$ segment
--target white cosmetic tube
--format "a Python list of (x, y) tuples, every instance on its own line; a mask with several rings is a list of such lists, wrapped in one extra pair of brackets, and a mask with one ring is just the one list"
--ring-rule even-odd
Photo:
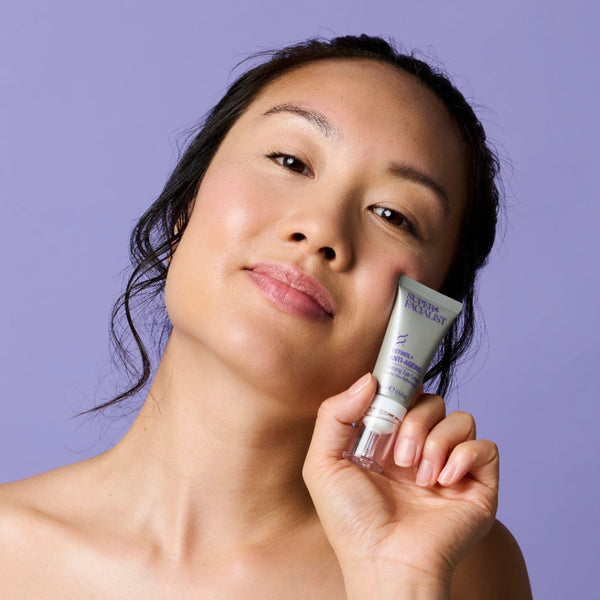
[(410, 405), (445, 334), (462, 309), (462, 304), (404, 275), (399, 278), (397, 295), (379, 355), (373, 373), (378, 382), (377, 393), (361, 421), (354, 424), (353, 432), (343, 456), (367, 470), (381, 472), (387, 455), (393, 447), (400, 424)]

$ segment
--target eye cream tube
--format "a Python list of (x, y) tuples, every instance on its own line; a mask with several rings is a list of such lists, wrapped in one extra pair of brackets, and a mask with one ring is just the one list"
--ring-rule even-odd
[(403, 275), (399, 278), (397, 294), (383, 342), (373, 373), (378, 382), (377, 393), (361, 421), (353, 425), (353, 432), (343, 456), (366, 470), (381, 472), (387, 455), (393, 446), (400, 424), (410, 405), (445, 334), (462, 309), (462, 304)]

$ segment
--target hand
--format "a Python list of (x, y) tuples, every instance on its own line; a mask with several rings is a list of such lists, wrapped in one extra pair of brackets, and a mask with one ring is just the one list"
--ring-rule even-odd
[(486, 534), (493, 524), (497, 505), (498, 477), (498, 451), (492, 442), (475, 439), (475, 423), (468, 413), (456, 412), (446, 417), (444, 401), (437, 395), (420, 394), (404, 419), (396, 442), (394, 456), (381, 474), (367, 472), (341, 457), (351, 432), (351, 423), (359, 420), (375, 393), (376, 381), (372, 375), (366, 375), (346, 391), (323, 402), (319, 411), (303, 474), (326, 534), (339, 560), (350, 597), (353, 581), (377, 578), (400, 590), (404, 579), (448, 591), (454, 569), (470, 548)]

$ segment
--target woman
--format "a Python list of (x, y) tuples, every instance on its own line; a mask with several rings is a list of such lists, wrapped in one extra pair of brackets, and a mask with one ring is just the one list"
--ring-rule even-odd
[[(382, 475), (365, 472), (341, 457), (353, 423), (358, 420), (376, 391), (372, 370), (392, 306), (398, 277), (403, 273), (464, 302), (464, 318), (450, 330), (428, 378), (437, 378), (439, 394), (449, 387), (453, 364), (472, 338), (474, 281), (493, 244), (497, 207), (496, 162), (472, 109), (446, 79), (415, 59), (397, 54), (383, 40), (362, 36), (307, 43), (285, 49), (241, 77), (210, 114), (156, 202), (138, 224), (131, 240), (136, 268), (114, 317), (124, 308), (129, 321), (136, 303), (163, 292), (171, 331), (147, 398), (132, 428), (113, 449), (95, 458), (0, 488), (0, 587), (3, 598), (453, 598), (530, 598), (527, 574), (517, 543), (495, 519), (499, 458), (494, 443), (476, 439), (473, 418), (463, 412), (447, 415), (440, 395), (420, 393), (402, 425), (393, 456)], [(145, 364), (140, 378), (117, 402), (143, 388), (151, 365), (134, 326)]]

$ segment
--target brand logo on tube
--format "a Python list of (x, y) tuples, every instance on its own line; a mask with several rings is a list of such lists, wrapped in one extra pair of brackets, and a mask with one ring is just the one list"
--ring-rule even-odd
[(447, 319), (448, 318), (440, 314), (439, 307), (410, 292), (409, 291), (404, 306), (432, 321), (444, 325)]
[(407, 340), (408, 334), (401, 334), (397, 336), (397, 341), (396, 339), (395, 345), (397, 345), (401, 344), (401, 345), (405, 344)]

